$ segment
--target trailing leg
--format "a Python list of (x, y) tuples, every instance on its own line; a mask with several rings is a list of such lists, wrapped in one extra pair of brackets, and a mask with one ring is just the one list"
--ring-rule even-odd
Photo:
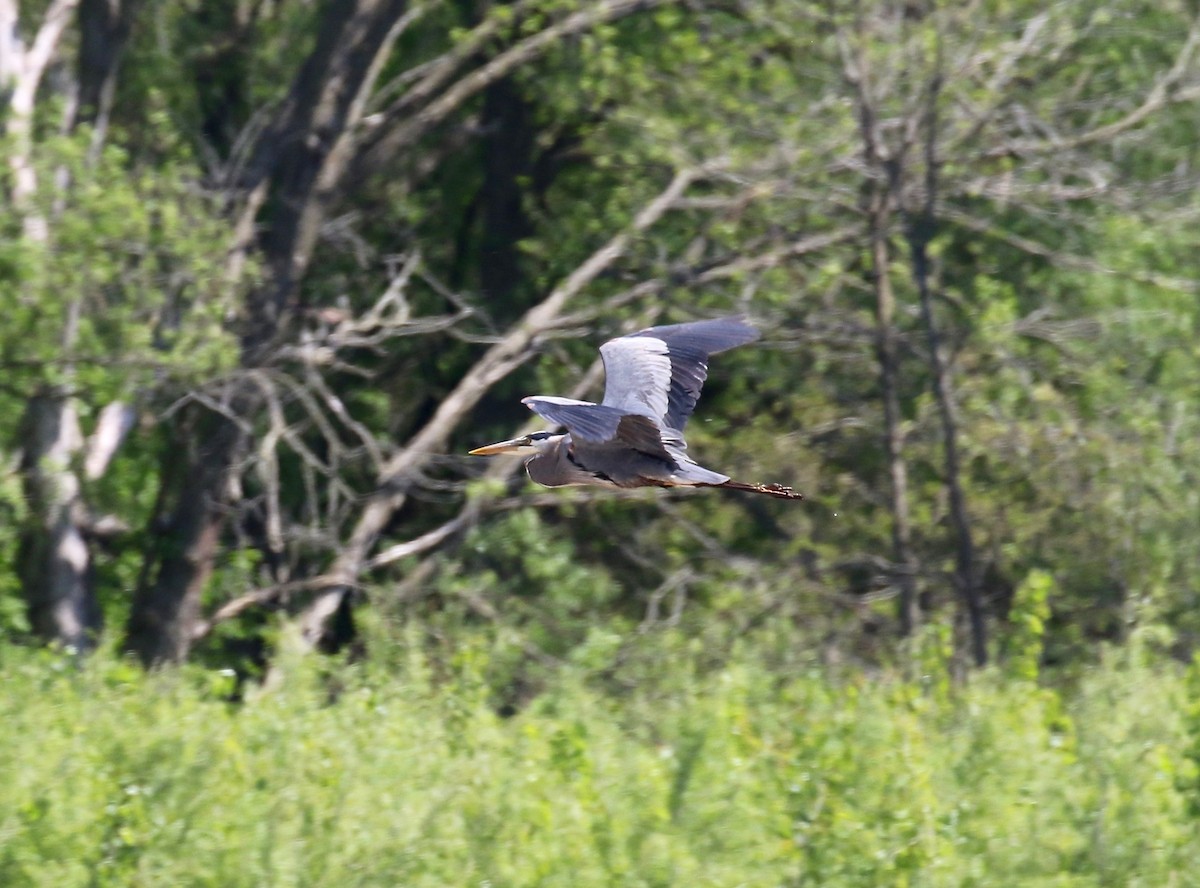
[(786, 499), (804, 499), (803, 494), (795, 491), (790, 487), (775, 483), (757, 484), (746, 483), (732, 480), (727, 480), (718, 484), (700, 484), (696, 486), (706, 486), (748, 491)]

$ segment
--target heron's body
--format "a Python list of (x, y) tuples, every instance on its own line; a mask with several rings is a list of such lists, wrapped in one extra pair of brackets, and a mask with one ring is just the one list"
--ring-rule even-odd
[(759, 332), (736, 317), (652, 328), (611, 340), (601, 347), (607, 378), (604, 398), (600, 404), (551, 396), (530, 396), (522, 401), (542, 417), (567, 429), (564, 434), (539, 433), (473, 450), (480, 455), (507, 452), (533, 452), (525, 464), (531, 480), (548, 487), (585, 484), (629, 488), (650, 486), (671, 487), (726, 487), (748, 490), (783, 498), (801, 498), (788, 487), (730, 481), (729, 477), (701, 466), (688, 456), (683, 430), (697, 402), (707, 374), (709, 355), (756, 340)]
[(728, 480), (727, 476), (705, 469), (688, 458), (681, 448), (665, 446), (666, 456), (633, 450), (609, 452), (590, 446), (585, 442), (578, 446), (569, 433), (548, 437), (539, 447), (538, 452), (526, 461), (527, 472), (533, 481), (548, 487), (584, 484), (624, 488), (651, 486), (691, 486), (698, 483), (721, 484)]

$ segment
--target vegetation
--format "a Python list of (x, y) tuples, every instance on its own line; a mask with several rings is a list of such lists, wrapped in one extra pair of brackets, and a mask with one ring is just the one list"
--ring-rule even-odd
[[(1200, 497), (1196, 138), (1200, 123), (1200, 19), (1190, 2), (869, 2), (753, 0), (276, 0), (0, 0), (0, 308), (0, 660), (6, 691), (0, 758), (0, 882), (7, 884), (542, 884), (1190, 884), (1200, 803), (1200, 679), (1190, 663), (1200, 632), (1196, 534)], [(673, 492), (542, 491), (529, 486), (519, 464), (461, 455), (528, 423), (523, 394), (599, 395), (598, 344), (644, 325), (737, 313), (763, 328), (764, 342), (720, 356), (688, 438), (702, 464), (803, 490), (803, 504)]]
[(79, 671), (63, 660), (6, 652), (2, 762), (0, 875), (6, 885), (702, 885), (991, 885), (1195, 885), (1197, 762), (1192, 758), (1200, 721), (1182, 705), (1200, 670), (1152, 668), (1114, 652), (1068, 698), (990, 669), (959, 689), (935, 674), (829, 672), (799, 661), (785, 673), (742, 651), (716, 672), (697, 668), (694, 647), (676, 632), (659, 641), (679, 650), (674, 672), (613, 697), (581, 670), (571, 669), (521, 713), (504, 720), (490, 703), (484, 674), (491, 655), (478, 640), (464, 649), (449, 671), (435, 676), (415, 634), (396, 662), (321, 670), (311, 661), (290, 662), (275, 689), (233, 707), (222, 699), (227, 679), (215, 672), (149, 674), (103, 655)]

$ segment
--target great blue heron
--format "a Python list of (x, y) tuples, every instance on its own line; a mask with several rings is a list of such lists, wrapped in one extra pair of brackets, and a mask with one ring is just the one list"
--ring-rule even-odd
[(531, 454), (525, 465), (530, 478), (543, 486), (594, 485), (623, 488), (656, 487), (721, 487), (755, 492), (781, 498), (801, 499), (803, 495), (779, 484), (753, 484), (733, 481), (727, 476), (700, 466), (688, 456), (682, 430), (696, 405), (708, 372), (708, 356), (758, 339), (760, 334), (739, 317), (654, 327), (608, 341), (600, 349), (606, 373), (605, 396), (600, 404), (552, 396), (529, 396), (522, 401), (544, 419), (565, 427), (567, 433), (555, 434), (543, 431), (471, 450), (472, 456), (520, 452)]

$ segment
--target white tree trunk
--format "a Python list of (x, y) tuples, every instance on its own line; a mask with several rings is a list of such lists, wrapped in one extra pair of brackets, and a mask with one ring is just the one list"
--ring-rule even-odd
[(45, 72), (56, 52), (64, 31), (79, 0), (53, 0), (47, 10), (31, 44), (26, 45), (19, 34), (19, 4), (14, 0), (0, 0), (0, 73), (5, 97), (9, 105), (6, 132), (11, 141), (9, 164), (12, 174), (12, 198), (14, 206), (22, 213), (24, 234), (29, 239), (43, 244), (48, 238), (47, 219), (32, 206), (38, 183), (32, 159), (33, 116), (38, 89)]
[(32, 398), (26, 408), (22, 468), (24, 488), (30, 514), (22, 537), (21, 572), (31, 625), (38, 634), (80, 651), (90, 648), (101, 625), (101, 616), (93, 596), (89, 547), (83, 533), (85, 512), (80, 482), (74, 467), (82, 453), (84, 443), (74, 403), (64, 392), (43, 393)]

